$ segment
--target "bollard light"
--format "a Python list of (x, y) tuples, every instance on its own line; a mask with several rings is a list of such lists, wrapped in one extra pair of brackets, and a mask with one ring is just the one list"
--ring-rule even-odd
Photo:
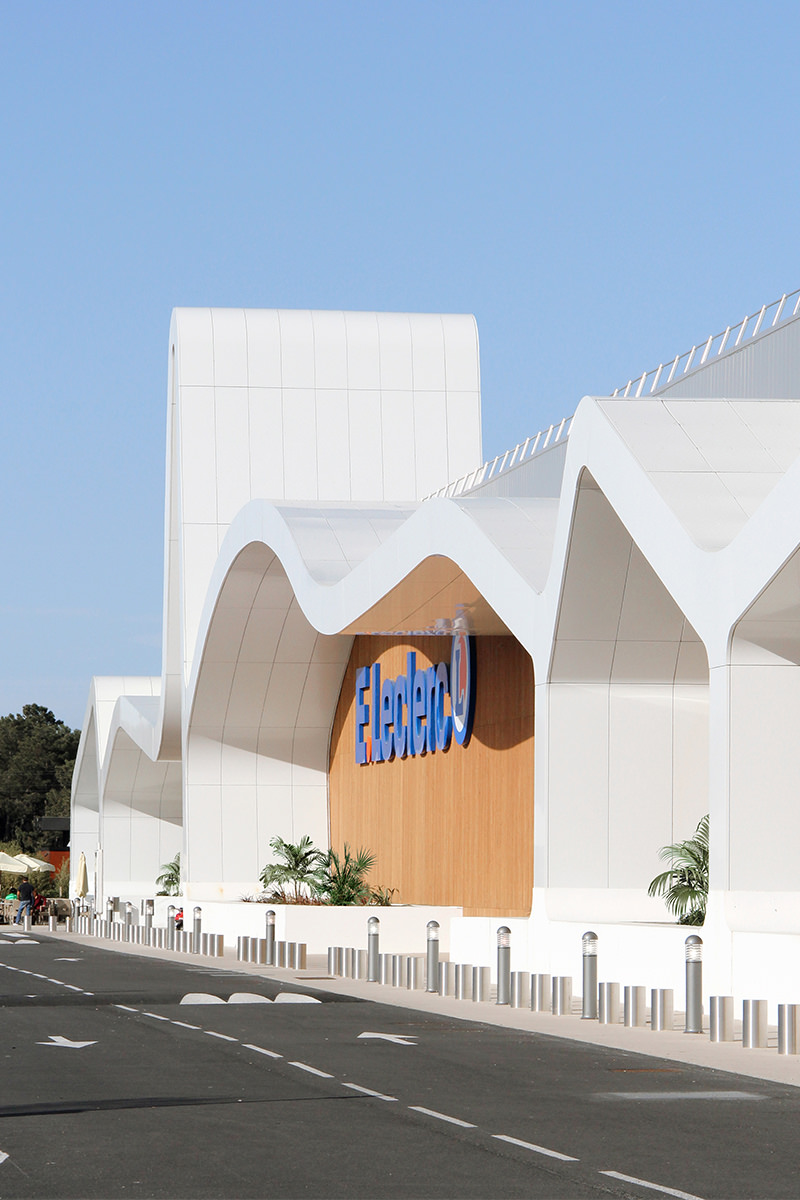
[(598, 1019), (598, 965), (597, 961), (598, 947), (598, 935), (592, 931), (587, 931), (582, 937), (583, 982), (582, 1009), (582, 1019)]
[(697, 935), (690, 935), (685, 942), (686, 976), (685, 1033), (703, 1033), (702, 974), (702, 939)]
[(427, 976), (426, 993), (439, 993), (439, 946), (440, 926), (436, 920), (432, 920), (427, 923), (427, 953), (426, 970)]
[(175, 921), (176, 907), (174, 904), (170, 904), (167, 909), (167, 948), (175, 950), (175, 938), (176, 930)]
[(201, 944), (202, 916), (202, 910), (200, 906), (196, 906), (193, 910), (193, 924), (192, 947), (192, 952), (196, 954), (200, 954)]
[(275, 966), (275, 929), (276, 915), (274, 910), (269, 909), (266, 914), (266, 965)]
[(379, 948), (379, 938), (380, 922), (377, 917), (373, 916), (368, 919), (368, 965), (367, 978), (368, 982), (378, 982), (380, 977)]
[(511, 957), (510, 940), (511, 932), (508, 926), (500, 926), (497, 931), (497, 1005), (509, 1005), (511, 998), (511, 978), (510, 965)]

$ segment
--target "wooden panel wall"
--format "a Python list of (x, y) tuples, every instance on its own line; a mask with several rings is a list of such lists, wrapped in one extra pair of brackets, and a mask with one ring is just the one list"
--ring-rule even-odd
[(477, 638), (476, 703), (472, 739), (465, 749), (452, 742), (448, 751), (386, 763), (357, 765), (355, 761), (355, 669), (380, 661), (383, 679), (405, 674), (407, 650), (416, 650), (419, 669), (450, 657), (451, 641), (443, 637), (398, 638), (356, 636), (335, 717), (331, 740), (329, 785), (331, 841), (334, 848), (365, 846), (378, 856), (371, 880), (377, 885), (396, 888), (394, 902), (461, 905), (467, 915), (524, 916), (530, 913), (533, 878), (533, 674), (530, 656), (512, 636)]

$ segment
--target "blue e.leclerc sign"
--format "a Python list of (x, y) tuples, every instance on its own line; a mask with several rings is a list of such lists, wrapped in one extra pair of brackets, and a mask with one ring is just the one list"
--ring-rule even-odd
[[(453, 737), (461, 747), (468, 743), (472, 730), (475, 690), (475, 639), (463, 632), (453, 636), (450, 664), (442, 662), (425, 669), (416, 669), (416, 652), (408, 651), (406, 658), (406, 673), (394, 679), (381, 679), (380, 663), (357, 669), (355, 694), (356, 712), (355, 755), (358, 764), (374, 763), (447, 750)], [(445, 694), (450, 696), (451, 713), (445, 714)]]

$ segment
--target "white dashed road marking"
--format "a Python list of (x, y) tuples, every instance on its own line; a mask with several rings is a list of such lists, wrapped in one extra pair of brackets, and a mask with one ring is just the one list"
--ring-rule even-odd
[(335, 1078), (332, 1074), (320, 1070), (307, 1064), (297, 1061), (290, 1061), (289, 1064), (320, 1077), (329, 1078)]
[(409, 1106), (410, 1110), (465, 1128), (476, 1128), (475, 1124), (420, 1106)]
[(522, 1148), (563, 1161), (572, 1162), (579, 1161), (577, 1158), (510, 1136), (502, 1134), (491, 1135), (496, 1139), (504, 1141)]
[(635, 1184), (639, 1186), (657, 1191), (661, 1193), (675, 1197), (679, 1200), (703, 1200), (694, 1194), (689, 1193), (657, 1184), (638, 1178), (612, 1171), (601, 1171), (600, 1173), (606, 1176), (617, 1179), (624, 1182)]
[(204, 1030), (206, 1035), (231, 1042), (238, 1042), (239, 1039), (229, 1035), (209, 1030)]
[(389, 1102), (397, 1102), (397, 1097), (389, 1096), (374, 1090), (350, 1082), (342, 1081), (344, 1086), (363, 1094)]
[(244, 1048), (248, 1049), (272, 1058), (279, 1059), (283, 1057), (281, 1054), (252, 1044), (244, 1044)]

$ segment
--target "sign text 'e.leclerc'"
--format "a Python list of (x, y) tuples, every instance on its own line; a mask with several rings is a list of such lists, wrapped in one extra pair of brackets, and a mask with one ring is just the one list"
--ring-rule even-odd
[[(417, 669), (415, 651), (406, 652), (406, 674), (382, 681), (380, 663), (356, 671), (355, 697), (356, 709), (355, 756), (358, 764), (374, 763), (447, 750), (453, 737), (460, 746), (466, 746), (471, 735), (475, 693), (475, 638), (464, 633), (458, 633), (453, 636), (450, 665), (443, 661), (432, 667)], [(450, 713), (445, 713), (445, 694), (450, 696)]]

